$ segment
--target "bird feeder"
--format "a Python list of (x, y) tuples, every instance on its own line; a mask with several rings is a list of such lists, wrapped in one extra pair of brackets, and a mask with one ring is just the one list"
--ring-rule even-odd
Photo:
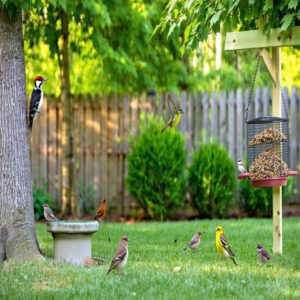
[(279, 117), (265, 116), (259, 117), (254, 119), (248, 120), (248, 112), (252, 101), (253, 89), (260, 61), (260, 56), (259, 56), (248, 103), (246, 112), (247, 144), (247, 157), (249, 169), (249, 172), (240, 174), (237, 178), (242, 179), (249, 177), (253, 187), (264, 187), (287, 186), (288, 176), (296, 176), (299, 172), (289, 170), (288, 166), (289, 146), (289, 123), (286, 106), (285, 99), (282, 94), (283, 102), (286, 114), (286, 118)]

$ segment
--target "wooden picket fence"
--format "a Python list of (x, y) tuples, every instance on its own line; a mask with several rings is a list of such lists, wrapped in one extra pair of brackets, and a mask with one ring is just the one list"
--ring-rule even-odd
[[(96, 192), (92, 205), (97, 207), (101, 198), (109, 199), (110, 209), (121, 215), (128, 215), (135, 208), (135, 203), (126, 190), (125, 181), (127, 170), (126, 156), (129, 150), (128, 139), (130, 134), (137, 135), (139, 118), (144, 113), (150, 113), (161, 116), (167, 120), (166, 94), (148, 96), (143, 94), (139, 96), (135, 95), (103, 97), (78, 96), (73, 98), (74, 123), (75, 133), (74, 137), (76, 157), (76, 174), (77, 196), (82, 192), (82, 186), (92, 184)], [(249, 95), (249, 90), (245, 91), (239, 90), (235, 91), (216, 93), (189, 93), (183, 92), (179, 95), (173, 95), (177, 102), (182, 107), (184, 114), (178, 128), (185, 138), (186, 145), (190, 159), (193, 151), (198, 149), (199, 143), (207, 143), (213, 140), (224, 145), (235, 162), (238, 158), (246, 158), (245, 125), (245, 110)], [(30, 141), (32, 158), (31, 163), (33, 178), (35, 186), (45, 185), (53, 200), (59, 205), (62, 186), (62, 156), (61, 137), (62, 115), (61, 104), (51, 95), (43, 105), (42, 112), (38, 117), (34, 125)], [(289, 166), (296, 171), (300, 160), (299, 145), (300, 138), (299, 97), (296, 87), (293, 87), (289, 96), (287, 89), (282, 89), (287, 102), (290, 124), (290, 139)], [(253, 104), (250, 108), (250, 118), (264, 115), (271, 115), (271, 94), (269, 88), (256, 88), (253, 98)], [(295, 186), (300, 189), (300, 183), (297, 177)]]

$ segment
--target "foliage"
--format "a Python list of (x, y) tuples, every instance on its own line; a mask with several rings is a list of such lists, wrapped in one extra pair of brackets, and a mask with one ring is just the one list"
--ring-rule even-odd
[[(27, 64), (31, 70), (27, 77), (30, 92), (32, 88), (32, 80), (35, 74), (42, 72), (49, 78), (59, 78), (59, 68), (61, 64), (61, 28), (60, 11), (64, 10), (69, 18), (69, 28), (71, 92), (76, 94), (84, 92), (95, 93), (100, 91), (104, 93), (116, 92), (122, 93), (146, 91), (152, 88), (159, 90), (175, 90), (181, 86), (188, 86), (192, 84), (188, 68), (180, 53), (180, 35), (175, 35), (167, 40), (166, 35), (151, 37), (155, 26), (159, 20), (165, 1), (120, 1), (116, 0), (84, 1), (59, 0), (45, 3), (45, 7), (39, 8), (33, 7), (25, 16), (25, 32), (26, 58)], [(45, 86), (45, 92), (55, 90), (58, 94), (60, 89), (55, 80), (49, 80)], [(51, 56), (50, 67), (48, 70), (47, 65)], [(40, 50), (46, 48), (47, 54)]]
[(176, 209), (182, 205), (185, 192), (184, 170), (186, 155), (183, 138), (179, 132), (174, 129), (169, 129), (163, 133), (160, 132), (165, 124), (159, 119), (148, 115), (148, 122), (142, 121), (140, 127), (140, 133), (137, 138), (131, 137), (130, 142), (131, 150), (127, 157), (128, 161), (128, 174), (126, 181), (129, 192), (133, 195), (139, 205), (143, 208), (147, 215), (153, 218), (162, 220), (171, 215)]
[(34, 184), (32, 190), (33, 195), (34, 215), (35, 219), (41, 219), (43, 216), (43, 210), (44, 212), (43, 205), (44, 203), (48, 204), (54, 211), (56, 210), (56, 206), (52, 203), (52, 199), (50, 194), (46, 191), (46, 184), (44, 183), (40, 186)]
[(287, 38), (291, 30), (292, 26), (299, 24), (300, 18), (300, 2), (292, 0), (276, 1), (267, 0), (269, 1), (255, 0), (247, 1), (243, 0), (233, 1), (229, 0), (221, 1), (204, 1), (192, 0), (188, 1), (180, 0), (168, 1), (160, 23), (156, 28), (156, 30), (168, 31), (169, 36), (180, 29), (184, 31), (183, 48), (187, 49), (198, 47), (199, 41), (203, 41), (207, 39), (209, 33), (214, 32), (241, 30), (248, 30), (261, 29), (266, 35), (270, 33), (270, 29), (279, 27), (283, 38)]
[(213, 144), (204, 144), (200, 145), (199, 151), (194, 153), (192, 164), (188, 167), (188, 185), (193, 207), (197, 210), (200, 216), (213, 218), (220, 217), (224, 217), (227, 206), (232, 202), (234, 187), (235, 189), (235, 174), (233, 162), (226, 150), (223, 146), (212, 143)]
[(85, 213), (92, 213), (94, 208), (93, 203), (93, 201), (96, 195), (96, 191), (92, 183), (91, 182), (87, 184), (86, 184), (84, 180), (81, 180), (79, 184), (79, 209), (81, 214)]
[[(250, 180), (241, 180), (239, 186), (240, 198), (238, 203), (241, 209), (247, 216), (252, 217), (272, 217), (272, 188), (255, 188), (251, 186)], [(289, 177), (287, 186), (283, 187), (282, 196), (284, 202), (291, 196), (297, 194), (297, 190), (293, 186), (295, 181), (293, 177)]]
[(272, 214), (272, 188), (255, 188), (251, 186), (250, 180), (246, 179), (247, 180), (241, 180), (239, 184), (240, 196), (239, 205), (241, 209), (247, 216), (252, 217), (270, 217)]

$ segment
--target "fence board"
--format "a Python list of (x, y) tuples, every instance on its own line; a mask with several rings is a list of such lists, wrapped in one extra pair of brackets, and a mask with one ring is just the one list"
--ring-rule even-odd
[(264, 116), (268, 116), (270, 111), (270, 99), (268, 87), (264, 87), (263, 92), (263, 114)]
[(94, 134), (93, 139), (94, 137), (94, 143), (93, 147), (94, 155), (93, 163), (94, 171), (93, 185), (96, 192), (94, 199), (94, 209), (96, 210), (100, 202), (101, 198), (100, 179), (101, 161), (100, 157), (101, 157), (100, 141), (101, 135), (100, 136), (101, 128), (101, 113), (100, 100), (98, 95), (97, 95), (93, 104), (93, 124)]
[(48, 120), (47, 125), (48, 123), (47, 152), (47, 166), (48, 174), (47, 183), (48, 191), (55, 202), (57, 202), (58, 196), (59, 187), (56, 184), (56, 152), (57, 150), (55, 146), (56, 136), (56, 120), (55, 103), (55, 99), (53, 96), (50, 98), (50, 102), (48, 106)]
[(261, 117), (261, 109), (260, 92), (260, 88), (257, 88), (255, 91), (254, 103), (252, 104), (254, 104), (255, 114), (255, 118), (259, 117), (260, 115)]
[(229, 134), (228, 147), (229, 153), (233, 160), (236, 161), (235, 154), (235, 109), (234, 105), (235, 103), (234, 92), (231, 90), (229, 93), (229, 98), (228, 105), (229, 103), (228, 112), (228, 124)]
[(203, 125), (204, 133), (203, 131), (204, 137), (204, 142), (207, 143), (208, 143), (209, 139), (209, 133), (210, 135), (209, 128), (209, 94), (207, 93), (205, 93), (203, 99)]
[(226, 113), (226, 107), (227, 103), (226, 98), (226, 92), (224, 91), (223, 90), (220, 94), (220, 123), (219, 121), (220, 127), (220, 143), (221, 143), (226, 147), (227, 142), (226, 141), (227, 122)]
[(195, 111), (195, 147), (196, 151), (199, 147), (201, 130), (201, 95), (200, 93), (196, 93), (195, 100), (196, 101), (195, 106), (196, 104)]
[(212, 121), (211, 119), (212, 128), (211, 132), (214, 139), (215, 140), (217, 141), (218, 133), (218, 103), (217, 92), (213, 92), (212, 95)]
[(243, 94), (241, 89), (238, 89), (237, 93), (236, 104), (237, 105), (236, 110), (236, 123), (237, 121), (236, 128), (236, 148), (237, 152), (236, 155), (237, 159), (243, 159), (243, 155), (244, 135), (244, 128), (243, 109)]

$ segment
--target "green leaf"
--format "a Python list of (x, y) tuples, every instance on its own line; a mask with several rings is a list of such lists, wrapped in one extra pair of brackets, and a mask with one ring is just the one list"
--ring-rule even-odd
[(271, 0), (266, 0), (264, 5), (263, 8), (263, 12), (265, 12), (269, 11), (273, 9), (273, 1)]
[(167, 37), (168, 39), (170, 35), (171, 35), (175, 28), (177, 24), (174, 22), (170, 27)]
[(298, 5), (299, 0), (290, 0), (288, 6), (289, 9), (296, 9)]
[(289, 28), (292, 23), (294, 18), (294, 14), (288, 14), (286, 15), (285, 15), (281, 22), (282, 24), (280, 30), (281, 31), (285, 31)]
[(222, 12), (221, 10), (219, 11), (217, 11), (210, 20), (210, 25), (211, 27), (218, 22)]

